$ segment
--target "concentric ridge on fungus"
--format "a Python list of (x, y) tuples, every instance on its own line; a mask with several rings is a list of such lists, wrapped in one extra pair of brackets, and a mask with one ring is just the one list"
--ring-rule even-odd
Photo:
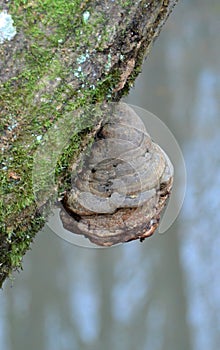
[(171, 190), (173, 179), (173, 167), (167, 155), (157, 144), (152, 141), (142, 121), (130, 106), (120, 102), (109, 109), (110, 116), (102, 124), (96, 135), (95, 140), (90, 150), (85, 151), (84, 160), (73, 177), (71, 190), (64, 195), (63, 206), (60, 215), (64, 228), (76, 234), (82, 234), (98, 245), (107, 246), (136, 239), (143, 239), (153, 234), (159, 223), (160, 215)]

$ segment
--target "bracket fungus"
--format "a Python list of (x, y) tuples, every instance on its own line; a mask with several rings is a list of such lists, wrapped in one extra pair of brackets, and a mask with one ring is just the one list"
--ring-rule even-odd
[(154, 233), (159, 224), (161, 212), (171, 191), (173, 180), (173, 167), (167, 155), (157, 144), (153, 142), (142, 121), (132, 108), (123, 103), (118, 103), (109, 109), (109, 117), (105, 118), (95, 136), (94, 142), (86, 151), (82, 161), (72, 176), (72, 182), (71, 189), (66, 192), (62, 201), (63, 206), (60, 212), (60, 217), (64, 228), (76, 234), (84, 235), (92, 242), (100, 246), (108, 246), (137, 239), (143, 240)]

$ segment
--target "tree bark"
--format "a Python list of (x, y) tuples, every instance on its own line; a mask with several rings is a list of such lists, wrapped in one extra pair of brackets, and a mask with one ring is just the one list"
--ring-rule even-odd
[[(23, 255), (28, 250), (35, 235), (45, 222), (45, 213), (39, 212), (32, 187), (33, 156), (44, 134), (62, 117), (79, 108), (86, 109), (86, 106), (92, 103), (108, 101), (117, 101), (128, 92), (141, 69), (141, 65), (177, 0), (101, 1), (97, 0), (71, 1), (50, 1), (40, 2), (34, 0), (30, 2), (0, 1), (0, 9), (11, 15), (17, 33), (13, 38), (0, 43), (0, 132), (1, 136), (0, 145), (0, 171), (0, 286), (13, 270), (20, 268)], [(71, 147), (71, 157), (69, 156), (70, 150), (61, 157), (57, 167), (57, 181), (65, 189), (65, 180), (70, 160), (74, 162), (74, 155), (91, 133), (91, 127), (75, 135)]]

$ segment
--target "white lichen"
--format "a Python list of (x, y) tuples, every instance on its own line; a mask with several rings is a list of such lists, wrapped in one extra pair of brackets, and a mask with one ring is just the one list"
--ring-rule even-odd
[(112, 63), (111, 65), (111, 60), (112, 58), (111, 53), (108, 53), (106, 65), (105, 63), (105, 67), (106, 71), (109, 71), (111, 67)]
[(14, 21), (13, 20), (11, 16), (6, 11), (2, 11), (1, 13), (0, 11), (0, 44), (4, 43), (5, 40), (9, 40), (13, 39), (16, 34), (16, 27), (13, 26)]
[(76, 60), (78, 64), (80, 64), (84, 63), (87, 59), (88, 57), (89, 59), (90, 55), (87, 49), (85, 53), (86, 54), (84, 54), (77, 58), (77, 60)]
[(89, 19), (90, 15), (89, 11), (85, 11), (83, 14), (83, 17), (84, 23), (87, 23), (88, 19)]
[(42, 135), (39, 135), (36, 137), (37, 141), (41, 141), (42, 137)]

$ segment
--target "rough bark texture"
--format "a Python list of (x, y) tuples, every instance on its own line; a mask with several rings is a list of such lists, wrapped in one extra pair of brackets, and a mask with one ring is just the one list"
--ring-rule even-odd
[[(22, 258), (38, 230), (44, 225), (45, 219), (43, 214), (39, 213), (32, 187), (33, 155), (47, 130), (60, 118), (79, 107), (86, 108), (88, 104), (105, 101), (116, 101), (127, 92), (140, 71), (143, 58), (148, 54), (151, 47), (177, 0), (99, 1), (49, 1), (40, 2), (34, 0), (30, 2), (22, 1), (0, 1), (0, 10), (5, 10), (12, 16), (17, 33), (13, 39), (0, 44), (0, 131), (1, 135), (0, 146), (1, 151), (0, 160), (0, 286), (10, 273), (21, 266)], [(65, 178), (70, 160), (74, 162), (74, 157), (86, 138), (91, 134), (92, 124), (89, 128), (73, 136), (72, 145), (63, 154), (57, 166), (57, 181), (65, 187)]]

